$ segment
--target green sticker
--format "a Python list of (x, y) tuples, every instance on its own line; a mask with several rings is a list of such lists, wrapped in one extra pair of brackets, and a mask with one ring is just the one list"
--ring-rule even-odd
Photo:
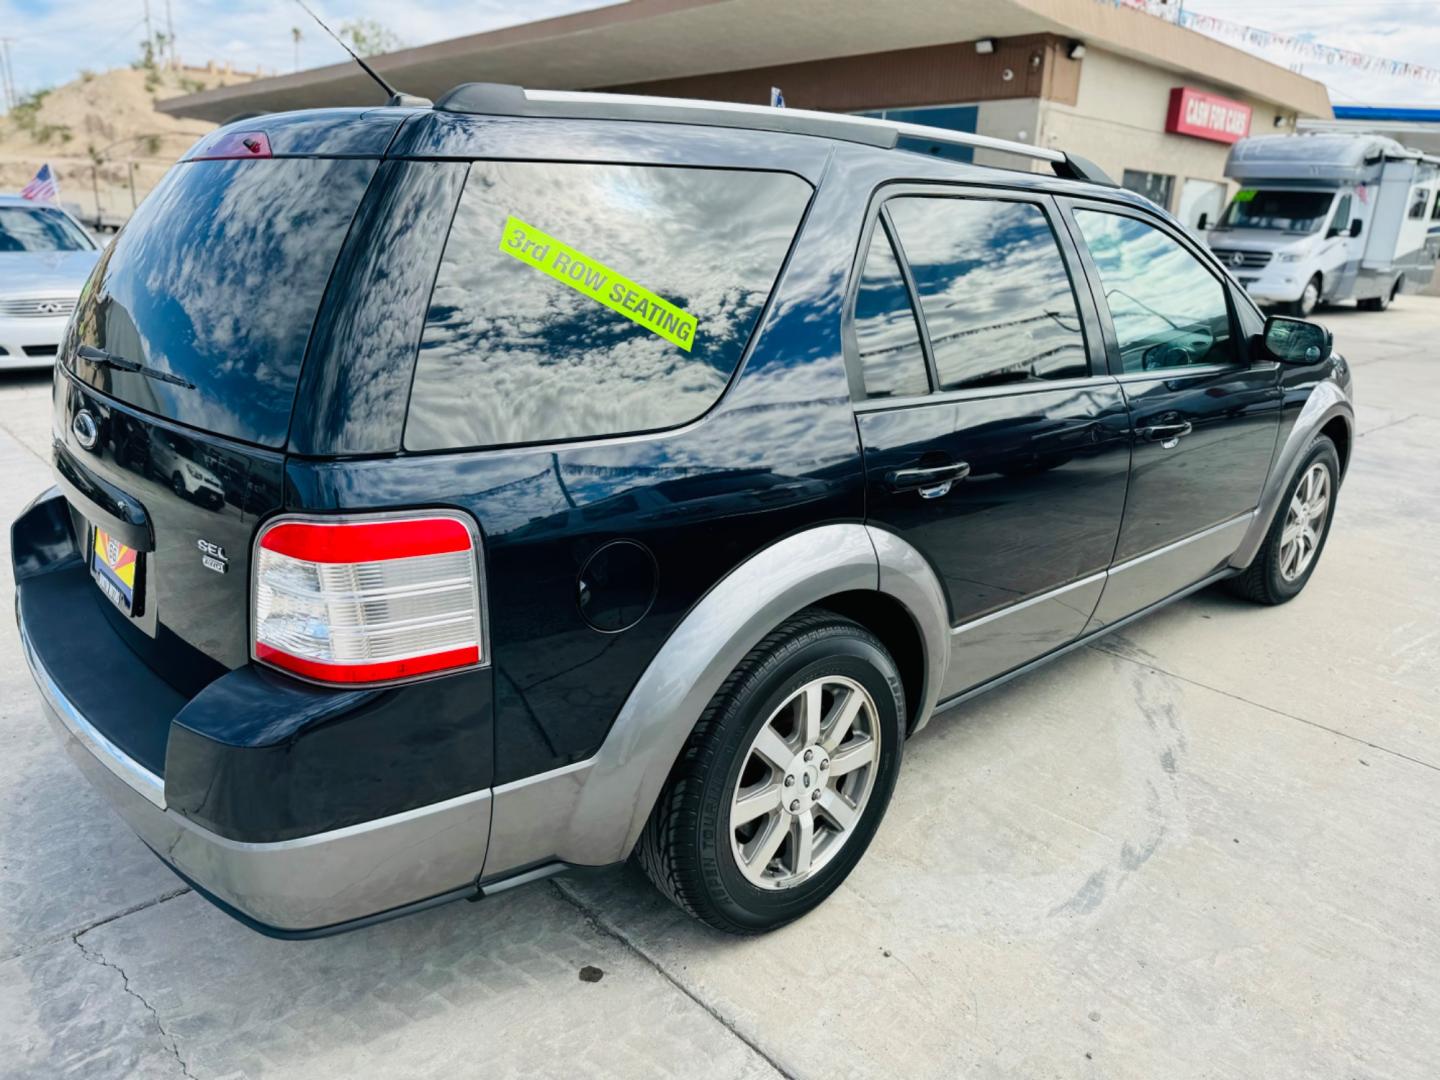
[(1239, 203), (1252, 201), (1255, 197), (1257, 193), (1256, 189), (1240, 189), (1235, 194), (1233, 198), (1234, 202)]
[(687, 351), (691, 350), (697, 326), (697, 318), (600, 262), (513, 216), (507, 216), (499, 250), (531, 266)]

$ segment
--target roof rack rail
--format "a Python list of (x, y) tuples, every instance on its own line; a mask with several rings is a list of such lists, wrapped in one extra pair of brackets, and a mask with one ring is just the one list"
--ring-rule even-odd
[(465, 83), (454, 88), (436, 100), (435, 110), (464, 114), (669, 122), (803, 134), (859, 143), (885, 149), (897, 148), (903, 139), (957, 145), (1006, 153), (1049, 163), (1057, 176), (1117, 187), (1103, 171), (1081, 156), (1023, 143), (924, 125), (843, 114), (726, 102), (610, 93), (540, 90), (505, 84)]

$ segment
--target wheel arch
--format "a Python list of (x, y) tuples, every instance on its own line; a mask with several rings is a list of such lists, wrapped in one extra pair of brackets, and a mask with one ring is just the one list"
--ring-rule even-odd
[(1342, 479), (1347, 468), (1353, 440), (1354, 410), (1347, 392), (1334, 380), (1325, 380), (1315, 387), (1277, 452), (1254, 516), (1244, 538), (1228, 563), (1233, 568), (1241, 571), (1250, 565), (1264, 541), (1284, 494), (1311, 443), (1320, 434), (1328, 435), (1335, 444), (1340, 457)]
[[(829, 608), (868, 627), (893, 651), (921, 648), (920, 660), (895, 656), (906, 686), (911, 729), (929, 715), (948, 663), (948, 617), (939, 583), (928, 563), (901, 538), (856, 522), (818, 526), (785, 538), (755, 554), (717, 583), (684, 617), (637, 681), (596, 755), (585, 761), (495, 788), (492, 831), (483, 874), (488, 879), (527, 866), (557, 861), (578, 865), (602, 865), (623, 860), (631, 853), (663, 785), (704, 709), (731, 671), (771, 630), (799, 611), (816, 606)], [(908, 703), (912, 684), (916, 690), (915, 706)]]

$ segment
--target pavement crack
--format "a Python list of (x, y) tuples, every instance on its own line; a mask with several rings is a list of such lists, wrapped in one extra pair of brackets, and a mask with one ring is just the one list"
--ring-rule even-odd
[(558, 881), (553, 879), (548, 883), (563, 900), (575, 908), (590, 928), (597, 933), (614, 941), (639, 958), (662, 978), (722, 1026), (786, 1080), (796, 1080), (795, 1075), (786, 1069), (759, 1045), (738, 1028), (736, 1024), (678, 980), (654, 958), (625, 936), (616, 928), (606, 923)]
[[(120, 975), (124, 992), (138, 1001), (150, 1014), (165, 1046), (178, 1063), (183, 1075), (194, 1080), (198, 1080), (180, 1053), (175, 1039), (166, 1029), (158, 1012), (145, 997), (132, 987), (129, 977), (121, 966), (105, 958), (98, 949), (88, 946), (81, 941), (82, 936), (94, 927), (72, 933), (71, 939), (84, 957), (91, 962), (113, 970)], [(101, 925), (114, 919), (106, 919), (95, 925)]]
[(1181, 682), (1215, 693), (1273, 714), (1292, 720), (1434, 771), (1440, 771), (1440, 765), (1423, 760), (1349, 733), (1243, 696), (1175, 673), (1146, 660), (1137, 659), (1099, 644), (1092, 644), (1088, 648), (1123, 661), (1152, 670)]
[(187, 894), (193, 891), (187, 886), (183, 886), (103, 916), (82, 926), (59, 933), (13, 950), (0, 957), (0, 964), (4, 964), (33, 951), (82, 934), (111, 922)]
[(1406, 422), (1421, 417), (1421, 413), (1412, 413), (1377, 426), (1356, 433), (1356, 439), (1361, 438)]

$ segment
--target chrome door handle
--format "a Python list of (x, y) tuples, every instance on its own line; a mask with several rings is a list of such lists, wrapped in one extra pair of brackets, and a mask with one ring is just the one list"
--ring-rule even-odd
[(964, 479), (970, 472), (970, 464), (963, 462), (953, 462), (936, 466), (900, 469), (889, 472), (886, 477), (887, 484), (892, 491), (899, 492), (917, 490), (922, 498), (937, 498), (947, 494), (954, 482)]
[(1173, 448), (1181, 437), (1188, 435), (1192, 432), (1193, 426), (1190, 420), (1172, 423), (1160, 424), (1143, 427), (1138, 430), (1138, 434), (1147, 441), (1156, 441), (1161, 442), (1164, 448)]

